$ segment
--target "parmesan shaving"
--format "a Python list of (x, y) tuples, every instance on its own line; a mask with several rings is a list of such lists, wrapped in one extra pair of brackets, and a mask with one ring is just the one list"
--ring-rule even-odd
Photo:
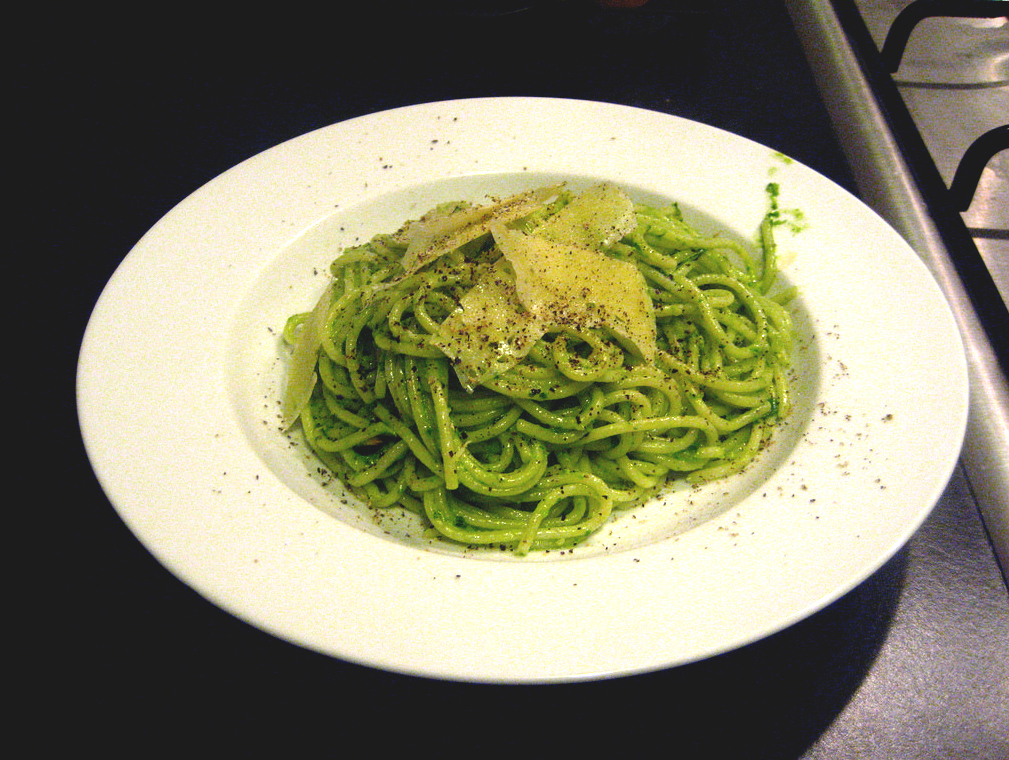
[(535, 234), (560, 243), (568, 243), (589, 249), (600, 250), (608, 248), (635, 229), (638, 223), (633, 202), (619, 187), (608, 183), (602, 183), (588, 188), (534, 230)]
[(490, 205), (462, 209), (412, 226), (408, 231), (408, 244), (402, 263), (406, 274), (411, 274), (443, 255), (488, 233), (493, 224), (506, 224), (526, 216), (542, 206), (559, 192), (560, 186), (549, 186), (521, 193)]
[(323, 332), (334, 298), (333, 287), (329, 285), (306, 320), (301, 326), (297, 341), (294, 347), (288, 371), (282, 402), (282, 421), (285, 430), (294, 424), (309, 401), (317, 381), (316, 365)]
[(476, 283), (462, 298), (457, 309), (441, 324), (439, 337), (433, 341), (452, 361), (462, 385), (468, 390), (472, 390), (485, 380), (505, 372), (523, 359), (547, 329), (541, 320), (523, 306), (516, 295), (514, 276), (503, 258), (494, 265), (485, 270)]
[(655, 313), (642, 275), (633, 264), (613, 258), (600, 251), (562, 243), (508, 229), (501, 225), (495, 225), (492, 232), (499, 249), (515, 270), (516, 295), (522, 304), (547, 327), (571, 327), (575, 329), (607, 327), (634, 353), (650, 362), (656, 355)]

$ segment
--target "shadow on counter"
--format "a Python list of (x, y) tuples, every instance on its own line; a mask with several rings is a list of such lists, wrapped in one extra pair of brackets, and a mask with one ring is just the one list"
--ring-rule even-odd
[[(278, 640), (217, 609), (158, 566), (136, 542), (120, 536), (108, 544), (118, 556), (105, 556), (102, 573), (118, 574), (115, 585), (100, 575), (73, 583), (96, 588), (94, 598), (80, 597), (81, 617), (67, 616), (66, 625), (75, 635), (59, 654), (70, 663), (58, 677), (51, 709), (73, 708), (86, 719), (87, 731), (104, 733), (122, 723), (169, 740), (242, 741), (280, 732), (298, 741), (323, 736), (344, 748), (360, 740), (394, 752), (413, 752), (426, 745), (453, 752), (511, 749), (542, 757), (548, 752), (666, 750), (683, 757), (798, 758), (830, 727), (860, 686), (884, 643), (903, 588), (908, 550), (901, 551), (872, 576), (826, 609), (772, 636), (732, 652), (665, 671), (585, 683), (542, 685), (461, 684), (388, 673), (336, 660)], [(114, 534), (125, 530), (110, 513), (107, 528)]]
[(678, 757), (798, 758), (831, 725), (861, 684), (882, 646), (901, 593), (907, 559), (905, 549), (862, 584), (827, 609), (771, 637), (717, 657), (665, 671), (590, 683), (506, 687), (441, 683), (391, 676), (368, 679), (367, 692), (384, 713), (406, 715), (419, 736), (445, 719), (455, 727), (452, 732), (476, 742), (485, 729), (493, 734), (508, 726), (544, 729), (529, 747), (559, 751), (585, 749), (624, 751), (661, 748)]

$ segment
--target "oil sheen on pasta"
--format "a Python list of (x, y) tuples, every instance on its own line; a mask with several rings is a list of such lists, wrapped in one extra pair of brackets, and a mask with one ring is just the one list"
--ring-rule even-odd
[(660, 208), (634, 203), (620, 188), (604, 183), (576, 193), (565, 186), (539, 188), (481, 205), (446, 203), (396, 230), (344, 251), (331, 263), (331, 282), (313, 312), (291, 316), (283, 334), (292, 351), (284, 400), (285, 426), (299, 423), (314, 452), (330, 471), (374, 509), (406, 508), (420, 515), (432, 534), (464, 545), (502, 547), (517, 553), (573, 546), (600, 529), (615, 511), (639, 505), (677, 477), (697, 483), (734, 474), (750, 464), (789, 410), (788, 379), (792, 338), (788, 289), (775, 289), (774, 213), (768, 212), (754, 248), (688, 226), (675, 204)]

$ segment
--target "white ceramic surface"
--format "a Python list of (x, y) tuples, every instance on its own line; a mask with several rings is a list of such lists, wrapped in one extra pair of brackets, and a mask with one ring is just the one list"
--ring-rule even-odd
[[(898, 235), (861, 202), (816, 172), (750, 140), (676, 117), (612, 104), (537, 98), (488, 98), (417, 105), (346, 121), (296, 138), (245, 161), (191, 194), (141, 239), (110, 280), (94, 311), (79, 355), (78, 404), (84, 441), (99, 480), (122, 519), (161, 563), (209, 600), (251, 624), (297, 644), (363, 665), (436, 678), (505, 683), (577, 681), (649, 671), (709, 657), (767, 636), (820, 609), (865, 579), (905, 543), (938, 500), (957, 460), (967, 415), (967, 381), (962, 344), (947, 306), (926, 268)], [(795, 411), (768, 451), (741, 476), (699, 488), (674, 488), (664, 497), (620, 516), (580, 549), (516, 558), (497, 551), (470, 552), (420, 538), (410, 518), (377, 517), (318, 474), (305, 449), (279, 430), (280, 332), (287, 315), (311, 307), (325, 283), (325, 269), (340, 248), (395, 227), (443, 200), (500, 195), (560, 179), (579, 185), (606, 178), (645, 202), (676, 200), (697, 225), (752, 240), (767, 206), (766, 184), (776, 182), (789, 224), (778, 229), (785, 281), (798, 286)]]

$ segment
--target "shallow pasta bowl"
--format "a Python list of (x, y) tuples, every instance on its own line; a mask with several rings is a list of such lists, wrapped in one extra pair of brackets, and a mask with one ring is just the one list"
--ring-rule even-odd
[[(955, 465), (965, 428), (967, 401), (965, 358), (953, 319), (931, 275), (904, 241), (864, 204), (810, 168), (744, 138), (676, 117), (611, 104), (540, 98), (488, 98), (416, 105), (346, 121), (291, 140), (243, 162), (190, 195), (142, 238), (112, 277), (95, 308), (81, 348), (77, 398), (83, 436), (93, 467), (115, 510), (160, 563), (220, 608), (284, 640), (355, 663), (434, 678), (503, 683), (577, 681), (644, 672), (694, 661), (761, 639), (819, 610), (867, 578), (903, 545), (935, 505)], [(677, 201), (696, 226), (752, 240), (767, 208), (767, 183), (780, 187), (779, 204), (796, 224), (779, 228), (784, 279), (797, 286), (794, 412), (758, 461), (738, 476), (699, 487), (674, 487), (660, 498), (620, 515), (576, 551), (514, 555), (461, 549), (422, 537), (409, 517), (378, 517), (325, 477), (278, 424), (284, 367), (279, 334), (288, 315), (311, 308), (325, 284), (325, 269), (340, 249), (396, 227), (442, 201), (497, 196), (560, 180), (578, 186), (606, 179), (646, 203)]]

